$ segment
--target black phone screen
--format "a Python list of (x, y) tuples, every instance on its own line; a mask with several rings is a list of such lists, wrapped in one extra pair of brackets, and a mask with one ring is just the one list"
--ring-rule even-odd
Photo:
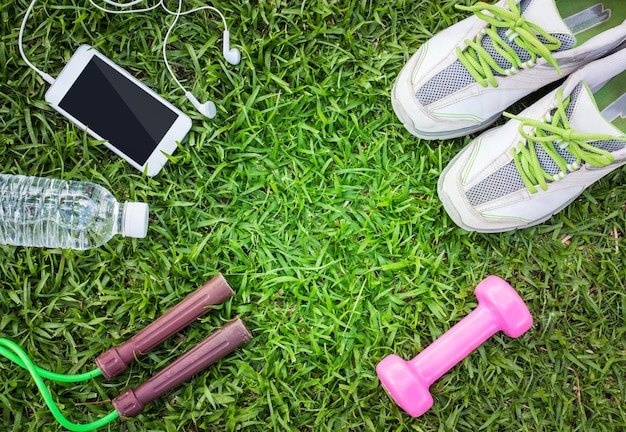
[(59, 106), (101, 137), (139, 164), (144, 165), (150, 156), (177, 119), (177, 114), (100, 58), (94, 56), (89, 62), (60, 102)]

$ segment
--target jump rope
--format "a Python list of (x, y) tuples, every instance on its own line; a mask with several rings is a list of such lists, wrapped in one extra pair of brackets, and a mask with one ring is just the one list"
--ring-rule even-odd
[(104, 426), (120, 417), (133, 417), (139, 414), (146, 405), (178, 386), (207, 367), (240, 347), (250, 340), (252, 336), (239, 317), (227, 323), (151, 378), (134, 388), (128, 389), (116, 397), (111, 402), (114, 408), (109, 414), (91, 423), (79, 424), (71, 422), (62, 414), (43, 379), (65, 383), (83, 382), (101, 376), (111, 379), (127, 369), (134, 360), (144, 355), (209, 311), (211, 306), (220, 305), (235, 294), (223, 276), (219, 274), (192, 293), (167, 312), (120, 346), (114, 347), (97, 357), (95, 361), (97, 368), (82, 374), (59, 374), (36, 366), (23, 349), (13, 341), (0, 337), (0, 354), (29, 372), (56, 421), (68, 430), (80, 432), (94, 430)]

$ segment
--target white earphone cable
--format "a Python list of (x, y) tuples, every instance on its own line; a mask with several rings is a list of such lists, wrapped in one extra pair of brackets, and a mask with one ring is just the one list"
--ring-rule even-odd
[[(93, 0), (89, 0), (91, 5), (103, 12), (111, 14), (128, 14), (146, 12), (151, 11), (156, 9), (160, 6), (167, 10), (164, 5), (162, 0), (155, 4), (155, 5), (139, 9), (126, 9), (114, 10), (103, 7), (98, 4)], [(125, 4), (113, 2), (109, 0), (102, 0), (108, 5), (120, 8), (128, 8), (138, 4), (146, 0), (135, 0), (129, 3)]]
[(130, 9), (124, 10), (123, 8), (128, 8), (138, 4), (146, 0), (135, 0), (126, 4), (114, 2), (110, 0), (101, 0), (105, 3), (111, 6), (117, 7), (123, 9), (117, 10), (107, 9), (99, 5), (93, 0), (89, 0), (92, 5), (103, 12), (114, 14), (125, 14), (145, 12), (154, 10), (160, 6), (170, 15), (176, 15), (180, 16), (187, 15), (204, 10), (210, 10), (218, 14), (223, 24), (226, 31), (228, 31), (228, 27), (227, 22), (222, 12), (218, 9), (210, 5), (200, 6), (187, 11), (182, 11), (182, 6), (180, 7), (181, 11), (172, 11), (168, 9), (163, 0), (152, 6), (141, 9)]
[[(171, 67), (167, 58), (167, 42), (171, 33), (177, 22), (181, 14), (182, 0), (179, 0), (178, 3), (177, 12), (174, 14), (175, 16), (166, 33), (162, 45), (162, 52), (165, 64), (168, 71), (175, 82), (182, 91), (186, 93), (185, 89), (175, 75)], [(168, 13), (170, 12), (168, 9)]]
[(125, 7), (129, 7), (133, 6), (142, 2), (144, 0), (134, 0), (130, 2), (126, 3), (118, 3), (111, 0), (102, 0), (106, 3), (113, 6), (122, 8)]
[[(169, 14), (175, 16), (168, 29), (163, 41), (163, 55), (167, 70), (177, 85), (185, 92), (186, 91), (180, 82), (176, 77), (168, 61), (166, 51), (167, 41), (177, 23), (180, 16), (190, 14), (204, 10), (210, 10), (218, 14), (224, 26), (226, 33), (228, 29), (226, 20), (221, 11), (214, 7), (210, 6), (202, 6), (186, 11), (182, 11), (182, 0), (179, 0), (177, 10), (175, 12), (168, 9), (165, 5), (163, 0), (151, 6), (140, 9), (126, 9), (144, 2), (146, 0), (133, 0), (127, 3), (121, 3), (110, 0), (101, 0), (110, 6), (121, 8), (121, 10), (115, 10), (107, 9), (99, 5), (93, 0), (88, 0), (92, 5), (98, 9), (106, 13), (117, 14), (125, 14), (146, 12), (154, 10), (160, 6)], [(37, 0), (32, 0), (23, 18), (20, 28), (18, 39), (19, 53), (28, 66), (41, 76), (44, 80), (50, 84), (54, 83), (55, 79), (50, 75), (35, 66), (27, 57), (23, 48), (23, 38), (27, 21), (34, 7)]]
[[(176, 12), (171, 11), (161, 2), (162, 7), (170, 14), (174, 15), (174, 19), (170, 25), (165, 35), (162, 45), (162, 53), (166, 67), (174, 81), (185, 94), (189, 93), (187, 91), (175, 75), (169, 63), (167, 56), (167, 42), (180, 16), (189, 14), (203, 10), (211, 10), (217, 13), (222, 20), (226, 31), (228, 31), (227, 23), (223, 14), (217, 9), (211, 6), (206, 6), (198, 7), (189, 11), (181, 12), (182, 6), (182, 0), (179, 0), (177, 10)], [(110, 0), (103, 0), (108, 2)]]
[[(187, 15), (204, 10), (211, 10), (219, 15), (222, 21), (225, 31), (228, 31), (228, 26), (225, 17), (221, 11), (213, 6), (205, 5), (206, 6), (201, 6), (190, 10), (178, 13), (178, 15), (182, 16)], [(177, 13), (171, 11), (162, 3), (162, 8), (168, 12), (168, 13), (173, 15)]]
[[(180, 16), (187, 15), (204, 10), (210, 10), (218, 14), (223, 24), (225, 31), (228, 32), (228, 26), (225, 17), (219, 9), (208, 5), (202, 6), (186, 11), (182, 12), (182, 0), (179, 0), (176, 12), (168, 9), (163, 0), (152, 6), (142, 9), (112, 10), (104, 8), (99, 5), (93, 0), (89, 0), (92, 5), (102, 11), (107, 13), (118, 14), (124, 14), (144, 12), (154, 10), (160, 6), (169, 14), (175, 16), (164, 37), (162, 45), (162, 54), (167, 69), (172, 78), (179, 88), (186, 94), (187, 91), (179, 80), (175, 75), (167, 57), (167, 42), (172, 32), (178, 21)], [(146, 0), (134, 0), (128, 3), (120, 3), (109, 0), (102, 0), (105, 4), (120, 8), (128, 8), (136, 5)]]
[(36, 0), (32, 0), (23, 18), (20, 28), (18, 38), (18, 46), (21, 57), (25, 61), (28, 66), (41, 76), (44, 80), (50, 84), (52, 84), (56, 81), (53, 77), (35, 66), (27, 57), (24, 51), (23, 44), (23, 39), (26, 23), (34, 7)]

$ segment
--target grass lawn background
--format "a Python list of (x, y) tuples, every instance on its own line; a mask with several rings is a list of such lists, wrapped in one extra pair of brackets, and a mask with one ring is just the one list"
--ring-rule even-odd
[[(108, 383), (103, 377), (81, 384), (49, 384), (64, 415), (78, 423), (90, 422), (113, 410), (109, 400), (150, 377), (230, 319), (240, 315), (255, 337), (250, 343), (151, 405), (137, 418), (112, 422), (109, 431), (454, 431), (626, 431), (626, 271), (623, 265), (626, 227), (626, 168), (618, 169), (545, 224), (518, 232), (486, 235), (461, 231), (446, 215), (435, 193), (439, 173), (470, 138), (428, 142), (412, 137), (395, 118), (390, 101), (391, 86), (405, 61), (432, 35), (468, 15), (455, 10), (453, 1), (409, 1), (211, 2), (225, 13), (231, 30), (231, 44), (244, 52), (240, 66), (226, 65), (221, 56), (221, 25), (216, 15), (204, 11), (181, 19), (169, 43), (168, 55), (180, 80), (201, 100), (216, 100), (218, 116), (210, 121), (196, 113), (167, 73), (161, 58), (161, 42), (171, 18), (161, 10), (132, 16), (107, 15), (96, 10), (85, 0), (39, 1), (26, 30), (26, 52), (34, 63), (55, 77), (78, 46), (88, 42), (194, 118), (193, 129), (160, 175), (149, 179), (47, 107), (43, 98), (48, 85), (21, 61), (16, 40), (27, 1), (0, 0), (0, 124), (1, 172), (96, 182), (112, 191), (118, 199), (148, 202), (151, 214), (148, 236), (140, 240), (117, 237), (101, 248), (85, 251), (0, 246), (0, 335), (18, 342), (41, 367), (65, 374), (93, 370), (96, 356), (133, 335), (217, 273), (223, 273), (237, 293), (231, 301), (199, 320)], [(492, 273), (509, 281), (526, 301), (536, 322), (530, 331), (515, 341), (500, 332), (430, 387), (436, 403), (424, 416), (413, 420), (393, 403), (376, 380), (375, 365), (391, 352), (410, 359), (475, 308), (474, 285)], [(8, 431), (60, 431), (26, 371), (3, 359), (0, 363), (0, 429)], [(510, 109), (517, 113), (533, 96)], [(185, 9), (205, 3), (185, 0)]]

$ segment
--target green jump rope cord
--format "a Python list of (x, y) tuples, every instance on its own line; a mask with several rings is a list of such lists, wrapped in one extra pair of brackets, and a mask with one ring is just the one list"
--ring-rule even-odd
[(94, 430), (104, 426), (119, 417), (118, 411), (113, 411), (104, 417), (96, 421), (85, 424), (79, 424), (73, 423), (65, 418), (57, 406), (43, 380), (42, 377), (48, 379), (59, 382), (81, 382), (101, 375), (102, 373), (99, 368), (83, 374), (72, 375), (60, 374), (45, 370), (35, 365), (23, 349), (11, 340), (4, 338), (0, 338), (0, 354), (14, 363), (27, 370), (31, 375), (50, 410), (54, 417), (62, 426), (71, 431), (80, 432), (85, 432)]

